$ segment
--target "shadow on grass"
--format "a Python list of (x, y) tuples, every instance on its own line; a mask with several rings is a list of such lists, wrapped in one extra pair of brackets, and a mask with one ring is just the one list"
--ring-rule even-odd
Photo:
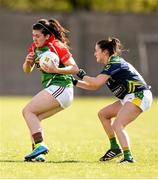
[(46, 163), (97, 163), (99, 161), (86, 161), (72, 160), (65, 160), (63, 161), (46, 161)]
[(56, 164), (61, 163), (99, 163), (99, 161), (84, 161), (74, 160), (70, 160), (56, 161), (52, 161), (38, 162), (31, 161), (17, 160), (0, 160), (0, 162), (15, 163), (58, 163)]

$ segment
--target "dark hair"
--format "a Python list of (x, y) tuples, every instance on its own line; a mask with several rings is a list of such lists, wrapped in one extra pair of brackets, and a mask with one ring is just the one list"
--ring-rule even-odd
[(112, 38), (110, 37), (106, 40), (102, 40), (97, 42), (97, 44), (100, 48), (101, 49), (103, 50), (101, 51), (108, 50), (109, 54), (109, 56), (113, 55), (113, 54), (117, 55), (121, 55), (122, 51), (124, 51), (123, 47), (119, 39), (115, 38)]
[(48, 20), (46, 19), (41, 19), (35, 24), (34, 24), (32, 28), (34, 29), (32, 30), (41, 30), (42, 34), (46, 35), (45, 36), (49, 34), (50, 35), (52, 35), (53, 33), (54, 36), (68, 47), (69, 40), (66, 37), (66, 33), (69, 31), (67, 30), (60, 25), (60, 24), (57, 20), (53, 19)]

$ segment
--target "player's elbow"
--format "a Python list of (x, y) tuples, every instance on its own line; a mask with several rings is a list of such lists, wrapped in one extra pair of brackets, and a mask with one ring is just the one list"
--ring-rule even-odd
[(96, 84), (92, 83), (94, 84), (89, 84), (91, 90), (95, 91), (95, 90), (99, 89), (100, 85), (99, 87), (98, 84)]
[(100, 88), (98, 86), (94, 86), (94, 87), (91, 89), (95, 91), (96, 90)]

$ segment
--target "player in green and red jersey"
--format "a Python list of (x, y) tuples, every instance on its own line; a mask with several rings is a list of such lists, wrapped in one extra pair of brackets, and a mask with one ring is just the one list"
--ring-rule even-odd
[[(28, 51), (29, 51), (27, 56), (23, 65), (23, 69), (25, 73), (30, 73), (35, 66), (40, 70), (41, 74), (41, 82), (44, 89), (34, 96), (31, 101), (27, 104), (23, 110), (23, 116), (30, 131), (32, 139), (32, 143), (33, 151), (25, 157), (25, 161), (43, 161), (45, 160), (42, 154), (48, 153), (48, 147), (44, 143), (43, 131), (41, 125), (41, 120), (45, 119), (66, 108), (72, 103), (73, 99), (73, 93), (72, 74), (76, 74), (79, 70), (70, 52), (67, 44), (68, 40), (65, 35), (67, 31), (63, 28), (57, 20), (53, 19), (48, 20), (46, 19), (42, 19), (35, 23), (32, 28), (33, 42), (31, 46)], [(46, 65), (40, 69), (39, 60), (42, 53), (49, 50), (57, 54), (60, 60), (59, 68), (54, 65), (50, 67)]]
[[(152, 100), (152, 94), (150, 90), (150, 86), (148, 86), (142, 77), (134, 67), (119, 56), (122, 51), (122, 46), (119, 40), (115, 38), (109, 39), (100, 41), (96, 43), (95, 50), (94, 54), (98, 63), (100, 63), (104, 65), (103, 69), (97, 77), (93, 77), (87, 76), (85, 72), (81, 69), (78, 75), (82, 80), (74, 80), (74, 85), (81, 88), (91, 90), (95, 90), (102, 86), (102, 85), (106, 84), (112, 92), (118, 99), (117, 101), (103, 108), (99, 111), (98, 115), (107, 134), (108, 135), (111, 147), (105, 154), (104, 156), (100, 158), (100, 161), (107, 161), (112, 159), (118, 156), (122, 155), (122, 151), (123, 149), (124, 158), (119, 162), (122, 163), (126, 162), (133, 163), (134, 161), (130, 148), (129, 140), (125, 127), (139, 116), (142, 112), (146, 110), (151, 106)], [(115, 135), (116, 135), (119, 141), (120, 145), (117, 142)], [(112, 122), (112, 118), (116, 118), (114, 122)]]
[[(35, 66), (39, 69), (40, 69), (39, 60), (40, 57), (43, 52), (48, 51), (55, 52), (58, 56), (60, 60), (59, 68), (61, 68), (65, 67), (64, 63), (69, 59), (72, 58), (72, 54), (69, 52), (67, 47), (57, 39), (56, 40), (55, 36), (51, 36), (45, 43), (43, 47), (35, 47), (35, 43), (33, 43), (31, 48), (29, 48), (29, 52), (33, 52), (32, 51), (36, 54), (34, 56), (34, 60)], [(44, 71), (41, 71), (41, 82), (44, 88), (48, 87), (51, 84), (58, 85), (64, 87), (68, 87), (72, 86), (72, 83), (71, 76), (72, 75), (68, 74), (48, 73)], [(51, 78), (53, 80), (50, 82)]]

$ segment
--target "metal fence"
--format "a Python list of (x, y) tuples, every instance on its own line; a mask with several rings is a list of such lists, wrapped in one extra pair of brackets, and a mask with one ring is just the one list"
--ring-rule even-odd
[[(29, 14), (10, 11), (0, 9), (0, 95), (32, 95), (36, 93), (41, 89), (39, 72), (35, 71), (29, 75), (25, 75), (22, 70), (22, 65), (27, 52), (27, 49), (32, 40), (31, 33), (32, 35), (31, 28), (32, 24), (41, 18), (55, 18), (59, 20), (63, 26), (70, 30), (69, 38), (71, 43), (71, 52), (78, 65), (86, 70), (89, 75), (95, 76), (101, 71), (101, 65), (97, 64), (94, 55), (94, 48), (96, 41), (97, 41), (109, 36), (113, 36), (119, 38), (123, 44), (130, 51), (123, 54), (124, 58), (136, 67), (146, 80), (152, 87), (152, 92), (156, 97), (158, 94), (158, 82), (156, 77), (158, 65), (158, 22), (157, 24), (158, 14), (150, 14), (146, 15), (142, 14), (109, 14), (89, 12), (77, 12), (72, 14), (52, 13), (29, 13)], [(101, 95), (110, 95), (110, 94), (107, 88), (104, 87), (94, 92), (75, 88), (75, 95), (87, 95), (92, 96)]]

